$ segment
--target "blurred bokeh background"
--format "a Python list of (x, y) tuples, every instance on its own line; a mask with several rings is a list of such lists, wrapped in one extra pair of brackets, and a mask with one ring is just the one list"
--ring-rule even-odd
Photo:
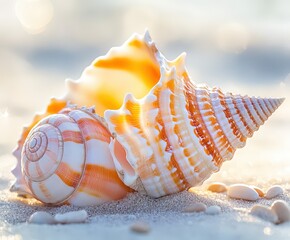
[[(187, 68), (194, 81), (220, 87), (225, 91), (243, 94), (268, 97), (290, 97), (290, 2), (286, 0), (246, 0), (242, 1), (222, 0), (218, 1), (200, 0), (162, 0), (158, 1), (150, 0), (113, 0), (99, 1), (89, 0), (85, 1), (69, 0), (0, 0), (0, 150), (0, 161), (14, 161), (11, 152), (15, 146), (23, 125), (30, 122), (35, 112), (43, 110), (51, 96), (61, 96), (65, 91), (64, 78), (78, 79), (84, 69), (97, 57), (106, 53), (111, 47), (120, 45), (135, 32), (143, 33), (147, 27), (159, 48), (168, 59), (173, 59), (182, 52), (187, 52)], [(238, 151), (233, 161), (226, 163), (223, 171), (212, 178), (227, 181), (231, 180), (264, 182), (273, 181), (290, 182), (290, 99), (286, 99), (283, 104), (247, 144), (245, 148)], [(2, 173), (8, 169), (0, 169)]]

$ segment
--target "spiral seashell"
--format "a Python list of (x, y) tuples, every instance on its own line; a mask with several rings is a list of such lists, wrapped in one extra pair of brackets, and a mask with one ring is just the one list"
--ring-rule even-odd
[(106, 110), (105, 115), (110, 131), (116, 135), (116, 141), (122, 144), (126, 153), (126, 159), (131, 168), (129, 172), (118, 163), (118, 157), (114, 157), (116, 168), (124, 183), (136, 190), (144, 193), (153, 197), (159, 197), (181, 191), (200, 184), (214, 172), (219, 170), (223, 162), (232, 159), (236, 149), (245, 146), (246, 139), (250, 137), (278, 107), (284, 99), (259, 98), (229, 94), (223, 94), (221, 89), (195, 85), (189, 78), (181, 60), (172, 66), (164, 57), (160, 59), (161, 70), (161, 79), (144, 98), (138, 100), (130, 94), (126, 96), (122, 107), (118, 110)]
[[(191, 81), (185, 68), (185, 53), (172, 61), (168, 61), (158, 50), (147, 32), (144, 36), (135, 35), (119, 48), (112, 48), (106, 56), (98, 58), (86, 69), (78, 81), (67, 81), (68, 91), (63, 98), (52, 99), (45, 112), (36, 116), (29, 126), (25, 128), (14, 154), (18, 160), (14, 173), (16, 180), (11, 190), (21, 194), (31, 195), (43, 202), (51, 204), (96, 205), (109, 200), (121, 199), (129, 192), (135, 190), (154, 197), (158, 197), (178, 192), (200, 184), (214, 172), (219, 170), (223, 162), (232, 159), (236, 150), (245, 146), (247, 138), (251, 137), (283, 101), (283, 99), (250, 97), (224, 93), (218, 88), (211, 88), (205, 85), (197, 85)], [(83, 105), (97, 105), (97, 115), (93, 109), (78, 108)], [(105, 122), (101, 117), (105, 109)]]
[(79, 80), (77, 81), (66, 79), (67, 91), (64, 97), (56, 98), (51, 99), (45, 111), (36, 115), (30, 124), (24, 128), (20, 139), (17, 146), (12, 154), (17, 158), (17, 164), (12, 172), (16, 179), (10, 190), (26, 196), (31, 194), (25, 183), (21, 173), (21, 154), (24, 142), (29, 132), (40, 120), (49, 115), (57, 113), (68, 104), (75, 104), (80, 107), (85, 106), (94, 106), (98, 115), (103, 116), (105, 109), (118, 109), (122, 104), (124, 96), (128, 92), (134, 93), (138, 97), (144, 97), (158, 81), (160, 77), (159, 65), (155, 54), (160, 54), (153, 43), (149, 42), (149, 34), (148, 32), (143, 36), (135, 34), (126, 41), (122, 46), (112, 48), (105, 56), (95, 59), (83, 72)]
[(68, 203), (79, 206), (86, 205), (94, 205), (99, 204), (105, 201), (119, 199), (125, 196), (130, 189), (124, 185), (117, 175), (109, 149), (109, 144), (111, 135), (102, 119), (93, 113), (92, 109), (73, 109), (67, 108), (62, 110), (59, 114), (50, 115), (39, 122), (30, 132), (24, 144), (22, 155), (22, 170), (24, 177), (26, 183), (34, 197), (42, 202), (50, 204), (57, 204)]

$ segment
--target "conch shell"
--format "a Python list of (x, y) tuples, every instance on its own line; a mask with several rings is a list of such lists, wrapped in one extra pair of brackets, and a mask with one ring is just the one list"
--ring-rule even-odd
[[(164, 64), (161, 68), (161, 79), (144, 98), (138, 100), (129, 94), (125, 98), (124, 103), (119, 110), (105, 110), (105, 118), (111, 131), (117, 137), (113, 140), (121, 143), (126, 153), (126, 158), (119, 162), (119, 158), (114, 156), (115, 166), (124, 183), (130, 187), (153, 197), (158, 197), (178, 192), (200, 184), (214, 172), (218, 171), (224, 161), (231, 160), (236, 149), (245, 146), (247, 138), (251, 137), (283, 100), (279, 99), (265, 99), (228, 94), (223, 94), (221, 90), (215, 88), (211, 89), (207, 87), (197, 86), (191, 82), (182, 64), (171, 67)], [(123, 165), (124, 161), (130, 164), (134, 170), (133, 175), (131, 169), (127, 172)]]
[[(259, 98), (229, 94), (225, 94), (219, 89), (195, 84), (190, 80), (184, 65), (185, 53), (173, 61), (168, 61), (157, 49), (147, 32), (144, 37), (135, 34), (120, 48), (112, 48), (106, 56), (98, 58), (84, 72), (78, 81), (68, 81), (68, 92), (63, 98), (52, 99), (47, 112), (37, 116), (29, 127), (25, 130), (14, 154), (18, 157), (18, 164), (14, 171), (17, 180), (11, 189), (19, 193), (32, 195), (44, 203), (58, 204), (66, 202), (76, 205), (94, 205), (109, 200), (120, 199), (133, 190), (156, 197), (178, 192), (200, 184), (214, 172), (218, 171), (224, 161), (232, 159), (236, 149), (244, 146), (247, 138), (251, 137), (285, 99)], [(102, 116), (104, 111), (105, 122), (91, 110), (84, 108), (78, 108), (82, 105), (95, 105), (97, 113)], [(90, 123), (85, 122), (82, 126), (77, 126), (83, 117), (91, 119)], [(62, 126), (62, 130), (70, 130), (63, 135), (62, 131), (56, 130), (54, 125)], [(86, 143), (92, 139), (104, 147)], [(90, 161), (96, 168), (92, 171), (87, 171)], [(44, 143), (49, 144), (55, 148), (40, 146)], [(31, 151), (41, 151), (41, 154), (31, 154)], [(73, 154), (67, 159), (64, 152)], [(113, 190), (117, 195), (105, 194)], [(70, 107), (69, 102), (75, 104), (79, 107)], [(48, 149), (49, 157), (39, 158), (44, 156)], [(100, 170), (99, 166), (105, 167), (106, 171)], [(52, 140), (45, 136), (52, 136)]]

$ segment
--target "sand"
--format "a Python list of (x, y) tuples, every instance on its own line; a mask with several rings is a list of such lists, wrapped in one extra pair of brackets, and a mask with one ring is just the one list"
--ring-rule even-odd
[[(275, 225), (253, 216), (249, 214), (250, 209), (254, 204), (271, 205), (274, 200), (278, 199), (282, 199), (286, 201), (290, 204), (290, 185), (285, 182), (280, 182), (285, 191), (283, 195), (270, 200), (265, 199), (261, 199), (255, 202), (239, 200), (229, 199), (225, 193), (213, 193), (205, 190), (206, 182), (204, 186), (195, 188), (193, 193), (186, 191), (157, 199), (153, 199), (149, 197), (136, 193), (129, 194), (125, 199), (118, 201), (106, 203), (100, 206), (81, 208), (69, 206), (51, 207), (44, 206), (35, 200), (18, 198), (14, 193), (9, 193), (9, 186), (13, 178), (9, 172), (11, 165), (12, 156), (5, 156), (6, 161), (0, 161), (1, 168), (0, 185), (0, 240), (5, 239), (81, 239), (150, 239), (224, 239), (290, 239), (290, 223), (286, 223), (279, 225)], [(41, 225), (29, 224), (26, 222), (31, 214), (37, 211), (46, 211), (52, 214), (61, 213), (83, 209), (89, 213), (89, 218), (87, 222), (83, 224), (57, 225)], [(222, 211), (219, 215), (208, 215), (204, 213), (184, 213), (182, 210), (194, 202), (202, 202), (208, 206), (217, 205), (221, 207)], [(130, 230), (130, 226), (137, 222), (143, 222), (149, 225), (150, 229), (149, 233), (136, 233)]]

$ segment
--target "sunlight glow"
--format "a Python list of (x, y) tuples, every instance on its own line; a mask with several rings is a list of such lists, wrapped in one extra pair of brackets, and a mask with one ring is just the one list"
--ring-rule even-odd
[(271, 235), (272, 233), (272, 229), (269, 227), (265, 227), (263, 231), (265, 235)]
[(43, 32), (52, 19), (53, 17), (53, 6), (50, 0), (18, 0), (15, 4), (15, 13), (22, 26), (24, 27), (27, 32), (33, 34), (37, 34)]

